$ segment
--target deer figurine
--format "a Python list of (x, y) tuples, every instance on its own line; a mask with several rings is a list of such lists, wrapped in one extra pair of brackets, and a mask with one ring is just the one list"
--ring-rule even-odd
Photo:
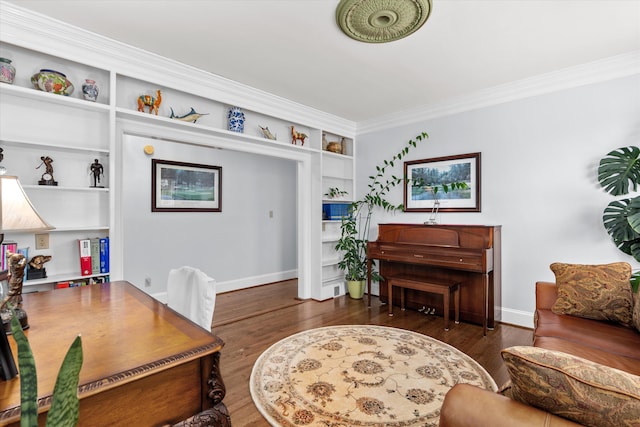
[(304, 146), (304, 142), (307, 137), (307, 135), (303, 133), (295, 131), (295, 130), (294, 126), (290, 126), (291, 130), (292, 140), (291, 144), (296, 144), (297, 140), (301, 141), (301, 145)]

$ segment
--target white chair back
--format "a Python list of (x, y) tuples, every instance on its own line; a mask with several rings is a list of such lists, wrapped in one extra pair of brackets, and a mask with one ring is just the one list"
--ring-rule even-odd
[(167, 291), (167, 296), (168, 306), (191, 320), (210, 332), (212, 323), (216, 297), (215, 280), (196, 268), (185, 266), (179, 268), (170, 270), (168, 278)]

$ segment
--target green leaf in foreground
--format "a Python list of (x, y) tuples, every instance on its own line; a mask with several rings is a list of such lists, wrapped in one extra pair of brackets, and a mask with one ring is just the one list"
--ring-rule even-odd
[(21, 400), (21, 416), (20, 423), (21, 427), (28, 427), (37, 426), (37, 379), (35, 362), (30, 345), (23, 331), (15, 311), (12, 311), (11, 326), (13, 335), (18, 347), (18, 365), (20, 378)]
[(79, 401), (77, 393), (79, 378), (79, 374), (83, 361), (83, 357), (81, 337), (77, 336), (67, 353), (60, 369), (53, 392), (52, 405), (47, 417), (46, 427), (74, 427), (78, 424), (79, 414)]

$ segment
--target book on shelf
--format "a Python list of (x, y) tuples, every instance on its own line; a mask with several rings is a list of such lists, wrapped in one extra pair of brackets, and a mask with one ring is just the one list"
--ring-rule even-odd
[(54, 286), (55, 289), (69, 288), (69, 281), (64, 281), (62, 282), (57, 282)]
[(8, 265), (8, 258), (7, 260), (8, 253), (17, 253), (17, 242), (10, 241), (6, 241), (1, 244), (0, 250), (0, 270), (5, 271), (3, 270), (8, 270), (9, 266)]
[(27, 260), (26, 269), (27, 271), (29, 268), (29, 263), (28, 265), (29, 257), (29, 247), (25, 247), (23, 248), (17, 248), (17, 253), (22, 254), (25, 258)]
[(80, 268), (81, 275), (88, 276), (92, 274), (91, 249), (91, 243), (90, 239), (78, 239), (79, 254)]
[(90, 238), (91, 257), (92, 269), (91, 274), (100, 274), (100, 238)]
[(105, 283), (109, 281), (109, 276), (108, 276), (87, 277), (89, 278), (75, 280), (61, 281), (54, 284), (54, 289), (60, 289), (76, 287), (87, 286), (97, 284)]
[(99, 267), (99, 273), (109, 273), (109, 237), (103, 237), (105, 238), (100, 238), (99, 243), (99, 254), (100, 258)]

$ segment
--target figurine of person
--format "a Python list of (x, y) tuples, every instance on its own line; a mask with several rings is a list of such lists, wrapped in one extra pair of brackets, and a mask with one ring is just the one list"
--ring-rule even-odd
[(20, 307), (22, 300), (22, 293), (24, 272), (26, 265), (26, 259), (24, 255), (16, 253), (7, 253), (7, 259), (10, 273), (9, 282), (9, 289), (5, 297), (0, 305), (0, 310), (4, 309), (9, 302), (15, 307)]
[(93, 187), (101, 187), (103, 186), (98, 186), (98, 183), (100, 183), (100, 177), (105, 174), (103, 173), (104, 169), (102, 165), (100, 164), (98, 159), (94, 159), (94, 162), (91, 164), (90, 169), (93, 176)]
[(54, 179), (53, 174), (54, 171), (52, 166), (53, 160), (50, 156), (41, 156), (41, 164), (35, 169), (38, 169), (44, 165), (45, 167), (45, 171), (41, 177), (39, 184), (44, 185), (57, 185), (57, 183)]

